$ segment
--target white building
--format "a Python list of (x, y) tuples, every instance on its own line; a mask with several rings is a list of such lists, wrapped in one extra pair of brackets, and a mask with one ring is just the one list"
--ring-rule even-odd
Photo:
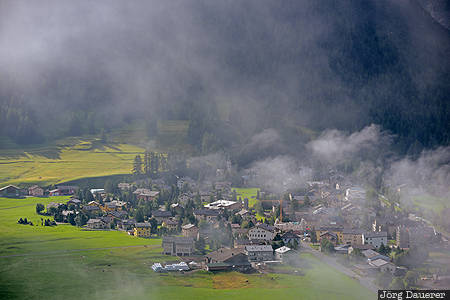
[(272, 241), (276, 234), (275, 231), (274, 227), (271, 226), (266, 224), (260, 224), (250, 229), (248, 233), (248, 236), (250, 240), (259, 240)]
[(363, 244), (367, 244), (372, 245), (376, 248), (379, 248), (381, 245), (382, 244), (385, 246), (387, 246), (387, 232), (367, 232), (362, 235)]
[(241, 208), (241, 204), (238, 202), (226, 200), (219, 200), (206, 205), (205, 204), (205, 208), (212, 209), (226, 209), (231, 211), (232, 210), (236, 210)]

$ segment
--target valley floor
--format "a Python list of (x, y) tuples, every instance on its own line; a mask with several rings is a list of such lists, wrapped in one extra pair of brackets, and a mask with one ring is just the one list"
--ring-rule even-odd
[[(150, 267), (155, 262), (171, 262), (177, 258), (161, 255), (161, 239), (142, 239), (129, 236), (123, 232), (115, 231), (85, 231), (70, 225), (59, 225), (55, 227), (41, 226), (40, 217), (35, 211), (36, 202), (46, 204), (53, 201), (62, 201), (64, 197), (51, 197), (49, 198), (37, 198), (15, 199), (0, 198), (0, 299), (127, 299), (273, 299), (277, 297), (296, 299), (373, 299), (376, 295), (362, 286), (355, 280), (323, 263), (312, 255), (305, 252), (299, 256), (299, 275), (283, 274), (244, 274), (232, 272), (214, 274), (202, 271), (179, 274), (155, 274)], [(19, 217), (25, 217), (33, 222), (34, 226), (16, 224)]]

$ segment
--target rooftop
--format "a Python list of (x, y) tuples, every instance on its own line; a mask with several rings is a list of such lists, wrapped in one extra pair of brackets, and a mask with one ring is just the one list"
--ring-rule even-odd
[(268, 251), (272, 252), (273, 250), (272, 246), (270, 245), (247, 245), (246, 247), (245, 245), (245, 250), (250, 252), (268, 252)]

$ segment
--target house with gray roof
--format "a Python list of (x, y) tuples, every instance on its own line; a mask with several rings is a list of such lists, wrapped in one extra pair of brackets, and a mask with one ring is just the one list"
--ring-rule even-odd
[(194, 239), (189, 237), (167, 236), (163, 236), (162, 243), (163, 250), (163, 254), (177, 256), (191, 256), (194, 251)]
[(271, 245), (248, 245), (243, 249), (245, 249), (245, 253), (246, 253), (250, 262), (267, 261), (269, 261), (273, 260), (273, 249)]

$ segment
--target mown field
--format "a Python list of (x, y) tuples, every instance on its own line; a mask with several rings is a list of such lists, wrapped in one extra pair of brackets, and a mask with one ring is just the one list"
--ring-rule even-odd
[(19, 150), (4, 149), (0, 150), (0, 185), (13, 184), (19, 185), (34, 184), (47, 185), (74, 180), (81, 178), (113, 175), (120, 174), (130, 174), (132, 167), (132, 162), (135, 156), (144, 152), (143, 148), (127, 144), (108, 144), (104, 145), (95, 139), (67, 139), (56, 144)]
[[(149, 268), (154, 261), (175, 261), (174, 257), (163, 256), (161, 252), (160, 239), (145, 239), (135, 238), (119, 231), (85, 231), (69, 225), (59, 225), (55, 227), (40, 226), (40, 216), (35, 213), (35, 203), (46, 203), (53, 201), (66, 201), (64, 197), (11, 199), (0, 198), (0, 299), (128, 299), (273, 299), (277, 297), (296, 299), (373, 299), (375, 295), (350, 278), (328, 267), (310, 255), (302, 254), (299, 259), (305, 267), (301, 268), (302, 276), (283, 274), (257, 274), (247, 275), (233, 272), (213, 274), (202, 271), (190, 274), (156, 274)], [(19, 217), (31, 219), (36, 226), (20, 225), (16, 223)]]
[(249, 207), (253, 207), (257, 200), (256, 199), (257, 191), (261, 190), (258, 188), (232, 188), (232, 190), (235, 190), (238, 198), (241, 197), (243, 201), (246, 198), (250, 199), (249, 200)]

